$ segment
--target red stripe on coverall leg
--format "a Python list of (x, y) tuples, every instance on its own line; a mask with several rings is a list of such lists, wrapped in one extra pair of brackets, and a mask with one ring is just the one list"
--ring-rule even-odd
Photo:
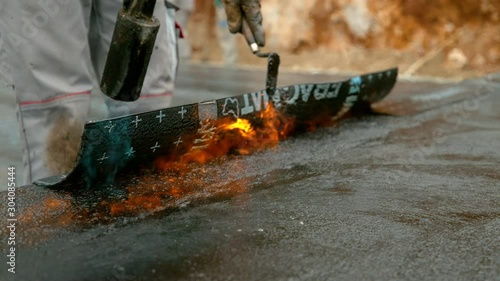
[(167, 96), (173, 96), (173, 93), (171, 92), (166, 92), (168, 93), (154, 94), (149, 94), (141, 95), (140, 98), (153, 98)]
[(83, 95), (90, 95), (91, 93), (91, 91), (86, 91), (84, 92), (80, 92), (67, 94), (59, 96), (54, 97), (46, 100), (38, 101), (28, 101), (22, 102), (21, 101), (20, 106), (22, 106), (37, 104), (43, 104), (48, 103), (61, 99), (74, 96)]

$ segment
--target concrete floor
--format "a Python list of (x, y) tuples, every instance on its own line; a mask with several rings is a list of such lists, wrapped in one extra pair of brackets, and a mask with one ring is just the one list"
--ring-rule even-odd
[[(20, 244), (17, 280), (500, 280), (500, 169), (500, 80), (497, 74), (485, 79), (470, 81), (458, 85), (411, 82), (401, 82), (379, 110), (404, 116), (367, 116), (349, 120), (337, 127), (324, 129), (285, 141), (279, 147), (244, 157), (234, 157), (204, 166), (190, 176), (202, 181), (203, 189), (187, 200), (175, 201), (166, 209), (155, 213), (111, 218), (104, 213), (82, 221), (82, 204), (93, 206), (91, 202), (32, 186), (19, 189), (18, 198), (23, 225), (19, 231)], [(239, 72), (194, 67), (185, 71), (198, 73), (200, 79), (179, 81), (186, 98), (205, 99), (201, 94), (207, 91), (212, 95), (235, 94), (258, 88), (262, 81), (258, 72)], [(323, 80), (329, 77), (288, 74), (282, 76), (281, 83)], [(72, 205), (49, 209), (43, 204), (52, 199), (71, 200)], [(10, 280), (12, 276), (1, 270), (0, 280)], [(239, 76), (248, 77), (248, 83), (236, 83)], [(160, 177), (154, 184), (165, 184)], [(3, 191), (0, 200), (7, 200)]]

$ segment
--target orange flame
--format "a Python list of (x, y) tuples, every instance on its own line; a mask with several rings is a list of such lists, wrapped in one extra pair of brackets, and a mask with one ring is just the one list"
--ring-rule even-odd
[[(143, 211), (152, 211), (172, 203), (168, 200), (185, 200), (202, 190), (206, 184), (202, 179), (204, 172), (203, 168), (193, 171), (193, 166), (188, 163), (204, 164), (228, 154), (234, 153), (244, 155), (260, 150), (277, 145), (279, 141), (287, 137), (294, 129), (295, 120), (278, 114), (270, 104), (264, 111), (256, 117), (247, 119), (241, 118), (234, 119), (228, 118), (215, 121), (211, 120), (202, 125), (204, 129), (199, 132), (198, 140), (188, 152), (175, 161), (172, 157), (159, 158), (155, 161), (155, 165), (161, 172), (160, 177), (165, 180), (159, 185), (144, 183), (128, 188), (129, 194), (128, 199), (120, 202), (111, 203), (110, 210), (111, 215), (115, 216)], [(211, 191), (217, 193), (223, 192), (234, 193), (244, 192), (246, 188), (239, 186), (224, 191), (218, 190)], [(207, 140), (203, 139), (208, 135), (212, 138)], [(197, 174), (197, 177), (191, 177), (192, 174)]]
[(280, 116), (276, 112), (272, 106), (268, 106), (267, 109), (259, 114), (258, 118), (249, 119), (237, 118), (236, 120), (227, 118), (225, 119), (214, 121), (214, 136), (201, 147), (194, 147), (186, 154), (181, 157), (181, 162), (186, 163), (194, 162), (203, 164), (209, 161), (231, 153), (246, 155), (259, 150), (277, 145), (280, 140), (285, 138), (292, 130), (294, 126), (294, 120)]
[(226, 130), (240, 129), (242, 135), (247, 136), (249, 136), (250, 133), (254, 132), (252, 126), (248, 120), (239, 118), (234, 123), (222, 126), (221, 129)]
[(154, 212), (187, 201), (191, 198), (197, 198), (202, 194), (238, 194), (246, 191), (247, 180), (236, 180), (238, 184), (233, 184), (222, 187), (212, 187), (206, 182), (207, 178), (217, 177), (217, 175), (206, 176), (205, 167), (193, 163), (203, 164), (229, 154), (246, 155), (267, 148), (275, 146), (293, 131), (295, 124), (295, 120), (277, 113), (270, 104), (266, 109), (257, 115), (246, 118), (228, 118), (217, 120), (207, 120), (196, 136), (186, 137), (187, 143), (193, 143), (192, 147), (184, 147), (189, 150), (180, 157), (173, 154), (162, 157), (156, 160), (154, 164), (161, 173), (147, 172), (141, 176), (141, 181), (127, 188), (127, 197), (116, 200), (103, 200), (94, 210), (68, 207), (68, 202), (53, 200), (47, 200), (44, 205), (51, 210), (67, 209), (69, 216), (64, 216), (65, 221), (80, 217), (84, 220), (110, 216), (132, 215), (143, 212)]
[[(275, 110), (273, 106), (268, 105), (266, 109), (257, 115), (246, 118), (226, 118), (218, 120), (207, 120), (202, 123), (201, 128), (195, 136), (185, 136), (184, 143), (193, 144), (174, 151), (171, 155), (166, 155), (157, 159), (154, 164), (158, 171), (145, 170), (141, 176), (141, 180), (126, 188), (127, 194), (126, 198), (105, 200), (91, 209), (87, 208), (72, 208), (69, 202), (54, 200), (47, 200), (44, 205), (52, 211), (61, 210), (59, 221), (64, 224), (74, 220), (104, 220), (108, 217), (134, 215), (145, 212), (149, 213), (168, 208), (175, 208), (187, 202), (205, 197), (228, 196), (244, 193), (250, 183), (248, 179), (241, 179), (235, 176), (234, 182), (221, 186), (213, 183), (223, 177), (228, 182), (228, 174), (212, 174), (213, 170), (205, 166), (200, 165), (220, 158), (229, 154), (247, 155), (257, 151), (276, 146), (280, 141), (288, 137), (295, 129), (296, 124), (295, 119), (284, 115)], [(332, 121), (329, 116), (307, 125), (309, 130)], [(245, 167), (235, 167), (241, 169)]]
[[(111, 216), (135, 215), (144, 212), (155, 212), (166, 208), (177, 207), (191, 200), (216, 196), (229, 196), (246, 192), (247, 188), (250, 183), (248, 179), (241, 179), (237, 177), (231, 183), (221, 186), (213, 183), (223, 177), (228, 182), (228, 173), (215, 174), (207, 167), (200, 165), (230, 154), (246, 155), (267, 148), (275, 146), (282, 140), (286, 138), (295, 130), (296, 120), (277, 112), (270, 103), (265, 110), (256, 116), (249, 116), (248, 119), (242, 118), (228, 118), (217, 120), (207, 120), (202, 125), (196, 136), (186, 136), (183, 143), (193, 143), (191, 147), (184, 147), (160, 158), (155, 161), (155, 167), (161, 172), (145, 170), (139, 181), (126, 188), (127, 196), (121, 199), (104, 200), (93, 208), (72, 208), (70, 201), (58, 200), (46, 200), (44, 206), (56, 213), (63, 213), (58, 220), (62, 223), (67, 223), (73, 220), (92, 220), (97, 218), (102, 219)], [(306, 127), (310, 130), (317, 126), (326, 125), (332, 122), (330, 116), (323, 116)], [(241, 169), (245, 167), (235, 167)]]

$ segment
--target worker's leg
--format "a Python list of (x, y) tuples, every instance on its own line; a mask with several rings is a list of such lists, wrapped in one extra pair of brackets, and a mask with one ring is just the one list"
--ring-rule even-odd
[[(174, 82), (178, 60), (176, 44), (177, 38), (174, 19), (175, 12), (172, 8), (167, 10), (163, 0), (158, 0), (156, 5), (154, 14), (161, 24), (154, 49), (144, 83), (140, 99), (134, 102), (121, 102), (107, 99), (111, 117), (148, 111), (170, 106), (174, 86)], [(113, 32), (117, 14), (122, 5), (122, 1), (118, 0), (111, 0), (109, 1), (95, 1), (95, 3), (91, 26), (91, 42), (92, 58), (98, 77), (101, 77), (105, 64), (106, 58)]]
[(10, 68), (18, 104), (18, 118), (21, 128), (21, 140), (23, 148), (23, 164), (25, 168), (24, 184), (40, 178), (70, 171), (74, 163), (84, 122), (87, 116), (90, 92), (92, 86), (89, 63), (90, 59), (87, 37), (87, 29), (84, 18), (89, 15), (89, 6), (85, 0), (77, 1), (66, 1), (44, 0), (40, 1), (24, 0), (3, 0), (0, 10), (0, 32), (5, 40), (3, 46), (8, 54), (7, 61)]
[(184, 38), (180, 40), (179, 39), (178, 45), (179, 57), (182, 59), (190, 59), (191, 57), (192, 52), (191, 45), (189, 40), (188, 27), (189, 20), (191, 16), (192, 12), (190, 10), (186, 10), (181, 8), (176, 14), (176, 20), (179, 25), (180, 25), (183, 31)]
[(184, 36), (181, 40), (178, 41), (178, 47), (179, 57), (182, 59), (189, 59), (192, 54), (192, 50), (189, 38), (188, 30), (188, 26), (189, 20), (195, 7), (195, 0), (170, 0), (171, 3), (180, 9), (176, 12), (175, 19), (176, 21), (182, 29), (182, 32)]

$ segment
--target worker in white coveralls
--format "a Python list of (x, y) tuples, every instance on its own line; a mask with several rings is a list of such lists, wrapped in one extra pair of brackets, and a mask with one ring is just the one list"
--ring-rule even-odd
[(195, 0), (173, 0), (169, 1), (179, 8), (179, 10), (176, 14), (175, 19), (179, 25), (183, 28), (183, 34), (186, 39), (178, 41), (178, 54), (181, 59), (190, 59), (192, 51), (191, 46), (189, 40), (189, 35), (187, 31), (187, 27), (192, 13), (195, 7)]
[[(21, 129), (21, 140), (23, 148), (23, 163), (25, 170), (24, 184), (28, 184), (35, 180), (50, 176), (69, 172), (74, 165), (84, 124), (88, 118), (90, 94), (97, 77), (101, 77), (119, 9), (123, 6), (122, 0), (1, 0), (0, 8), (0, 72), (13, 85), (18, 104), (17, 114)], [(111, 116), (136, 113), (168, 107), (172, 98), (177, 60), (177, 39), (174, 20), (175, 9), (162, 0), (158, 0), (155, 9), (154, 14), (161, 24), (142, 91), (140, 99), (134, 102), (119, 102), (108, 99), (107, 103)], [(263, 47), (265, 38), (262, 26), (262, 17), (260, 11), (260, 0), (224, 0), (231, 33), (240, 33), (242, 21), (247, 20), (258, 43)]]

